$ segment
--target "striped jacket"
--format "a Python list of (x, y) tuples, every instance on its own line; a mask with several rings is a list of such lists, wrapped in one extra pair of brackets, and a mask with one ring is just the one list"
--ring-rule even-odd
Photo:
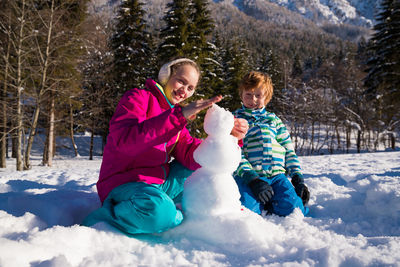
[(255, 176), (243, 175), (247, 172), (256, 172), (261, 177), (269, 178), (278, 174), (285, 173), (292, 177), (296, 173), (302, 176), (301, 171), (300, 164), (288, 131), (282, 121), (273, 113), (266, 111), (265, 108), (254, 110), (243, 107), (232, 113), (238, 118), (243, 118), (247, 120), (249, 124), (249, 129), (247, 134), (243, 140), (242, 157), (240, 164), (235, 173), (239, 177), (243, 178), (245, 183), (249, 183)]

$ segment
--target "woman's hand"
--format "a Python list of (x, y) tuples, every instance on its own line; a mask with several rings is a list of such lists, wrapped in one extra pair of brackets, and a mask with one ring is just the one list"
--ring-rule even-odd
[(247, 120), (240, 118), (235, 118), (234, 125), (233, 130), (232, 128), (231, 134), (239, 140), (243, 139), (245, 136), (249, 128)]
[(190, 103), (182, 108), (182, 112), (184, 116), (187, 120), (193, 120), (200, 111), (209, 107), (213, 104), (218, 102), (222, 100), (223, 96), (215, 96), (215, 97), (205, 100), (201, 99)]

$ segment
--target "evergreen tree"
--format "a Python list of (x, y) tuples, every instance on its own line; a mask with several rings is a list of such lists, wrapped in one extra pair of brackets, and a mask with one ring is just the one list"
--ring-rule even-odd
[(294, 78), (296, 78), (302, 75), (303, 73), (302, 65), (300, 59), (298, 55), (296, 54), (294, 57), (291, 73), (291, 76)]
[[(209, 41), (214, 25), (208, 7), (208, 1), (204, 0), (199, 0), (185, 1), (175, 0), (167, 4), (167, 13), (164, 19), (166, 26), (161, 31), (160, 36), (162, 40), (159, 46), (159, 56), (160, 64), (165, 62), (175, 57), (187, 57), (193, 59), (200, 66), (201, 72), (201, 80), (196, 90), (196, 94), (190, 99), (209, 98), (221, 93), (217, 91), (221, 85), (221, 65), (216, 59), (217, 55), (216, 46)], [(194, 135), (200, 137), (204, 136), (202, 123), (205, 112), (201, 112), (197, 117), (197, 119), (189, 124), (189, 128)]]
[(205, 62), (206, 58), (208, 58), (210, 53), (214, 47), (208, 42), (208, 38), (212, 32), (214, 27), (213, 21), (210, 14), (209, 10), (207, 9), (208, 5), (208, 0), (192, 0), (193, 4), (190, 5), (191, 9), (191, 22), (190, 24), (188, 40), (191, 45), (192, 49), (188, 55), (197, 61), (200, 65)]
[(365, 84), (367, 88), (366, 93), (376, 100), (378, 107), (378, 117), (388, 124), (394, 117), (399, 116), (400, 104), (400, 34), (400, 0), (383, 0), (381, 11), (376, 18), (378, 22), (374, 27), (375, 32), (369, 44), (369, 52), (372, 56), (368, 61), (369, 68), (367, 70), (368, 73), (365, 79)]
[(252, 65), (249, 54), (250, 54), (245, 45), (242, 41), (239, 40), (227, 41), (226, 48), (224, 57), (225, 77), (225, 98), (221, 101), (223, 106), (231, 111), (235, 110), (241, 106), (241, 101), (240, 97), (238, 93), (238, 87), (240, 82), (245, 74), (251, 70)]
[(150, 69), (155, 67), (150, 65), (152, 52), (150, 46), (151, 41), (148, 33), (146, 30), (146, 22), (143, 17), (145, 13), (142, 7), (144, 5), (138, 0), (124, 0), (119, 7), (118, 15), (116, 19), (115, 29), (110, 41), (110, 45), (114, 55), (113, 66), (112, 72), (115, 77), (114, 83), (120, 95), (130, 88), (143, 86), (145, 81), (148, 77), (146, 75)]
[(188, 57), (188, 55), (191, 55), (192, 47), (189, 41), (190, 29), (192, 29), (191, 22), (190, 2), (183, 0), (175, 0), (167, 4), (167, 12), (163, 19), (167, 25), (161, 31), (160, 36), (162, 40), (159, 46), (158, 51), (159, 59), (161, 64), (166, 62), (174, 57)]
[(280, 113), (284, 110), (283, 90), (285, 86), (284, 77), (281, 65), (279, 63), (280, 61), (276, 55), (270, 49), (263, 57), (264, 60), (260, 68), (260, 71), (268, 74), (271, 78), (273, 84), (274, 90), (274, 94), (270, 104), (269, 103), (269, 108), (275, 112)]
[(208, 1), (204, 0), (193, 0), (191, 6), (191, 21), (189, 31), (189, 36), (188, 40), (192, 49), (188, 56), (196, 61), (200, 66), (202, 74), (201, 82), (197, 89), (197, 94), (207, 98), (218, 94), (218, 90), (216, 90), (220, 81), (220, 75), (218, 78), (218, 73), (220, 69), (220, 63), (216, 59), (216, 46), (212, 43), (209, 40), (214, 27), (208, 7)]

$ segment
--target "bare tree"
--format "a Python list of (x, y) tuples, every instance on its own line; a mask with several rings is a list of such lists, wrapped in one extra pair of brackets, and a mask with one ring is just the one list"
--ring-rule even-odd
[(13, 43), (14, 47), (16, 60), (15, 75), (15, 82), (14, 80), (16, 96), (15, 98), (16, 110), (16, 118), (15, 122), (16, 130), (16, 169), (19, 171), (23, 170), (23, 156), (22, 152), (23, 140), (23, 112), (22, 95), (25, 88), (26, 81), (23, 76), (27, 56), (29, 52), (28, 44), (28, 40), (31, 36), (29, 30), (27, 29), (28, 25), (27, 12), (28, 14), (27, 0), (22, 0), (18, 6), (18, 3), (13, 3), (13, 7), (15, 10), (17, 17), (16, 24), (17, 22), (17, 30), (15, 33), (15, 43)]
[(11, 9), (7, 7), (5, 0), (0, 7), (2, 10), (0, 22), (1, 42), (0, 48), (1, 54), (1, 60), (3, 67), (2, 71), (3, 83), (2, 82), (3, 87), (1, 93), (1, 103), (2, 107), (0, 131), (0, 168), (6, 168), (7, 142), (7, 97), (9, 78), (10, 60), (11, 40), (10, 42), (11, 32)]
[(38, 56), (39, 62), (40, 81), (37, 91), (36, 89), (35, 105), (34, 114), (32, 118), (27, 144), (25, 152), (24, 165), (24, 169), (30, 169), (30, 155), (38, 123), (39, 116), (41, 108), (41, 101), (42, 97), (49, 86), (48, 81), (48, 72), (51, 58), (50, 57), (51, 50), (53, 50), (53, 27), (55, 23), (55, 15), (56, 9), (54, 0), (52, 0), (50, 4), (49, 10), (49, 14), (47, 18), (42, 15), (40, 11), (36, 7), (35, 12), (39, 19), (43, 27), (46, 36), (45, 40), (44, 49), (41, 48), (42, 44), (38, 39), (38, 35), (35, 36), (36, 51)]

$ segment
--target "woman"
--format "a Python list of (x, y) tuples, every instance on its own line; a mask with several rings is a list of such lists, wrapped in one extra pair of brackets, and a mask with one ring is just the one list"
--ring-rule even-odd
[[(161, 232), (178, 225), (182, 222), (183, 218), (181, 211), (175, 207), (180, 200), (185, 179), (195, 170), (201, 166), (193, 159), (193, 153), (202, 140), (191, 137), (186, 127), (188, 120), (194, 118), (198, 112), (220, 101), (222, 97), (218, 96), (205, 100), (195, 101), (185, 106), (178, 104), (192, 96), (199, 81), (200, 71), (196, 63), (188, 58), (181, 58), (164, 64), (160, 70), (158, 77), (160, 84), (150, 79), (147, 80), (144, 89), (135, 88), (127, 91), (118, 104), (115, 112), (110, 122), (110, 130), (103, 157), (97, 189), (100, 199), (103, 204), (101, 208), (90, 214), (82, 224), (90, 226), (100, 221), (104, 221), (114, 226), (126, 234), (151, 233)], [(232, 134), (239, 139), (243, 138), (247, 131), (247, 121), (237, 118)]]

